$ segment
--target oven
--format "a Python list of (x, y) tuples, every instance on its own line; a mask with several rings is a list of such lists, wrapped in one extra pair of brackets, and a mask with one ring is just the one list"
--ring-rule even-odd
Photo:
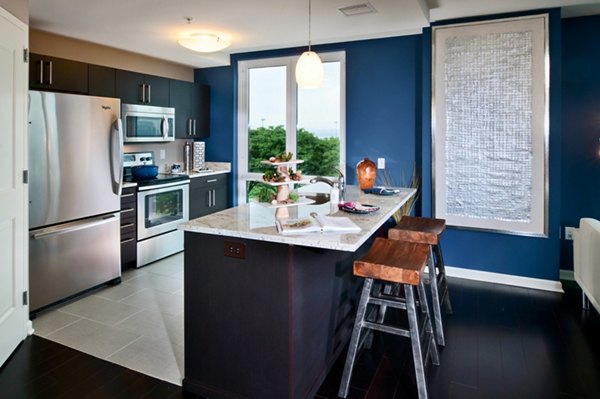
[(176, 228), (179, 224), (189, 220), (189, 176), (182, 174), (162, 174), (141, 180), (134, 180), (130, 168), (140, 165), (153, 164), (153, 152), (141, 152), (139, 153), (129, 153), (124, 155), (124, 162), (125, 168), (124, 175), (125, 181), (137, 182), (137, 254), (136, 267), (140, 267), (179, 252), (183, 251), (184, 239), (184, 232)]
[(146, 186), (138, 186), (138, 204), (137, 227), (138, 237), (136, 266), (140, 267), (184, 250), (184, 232), (177, 229), (178, 224), (189, 220), (189, 179), (175, 182)]
[(143, 186), (138, 188), (138, 215), (137, 219), (138, 233), (138, 239), (141, 240), (153, 237), (177, 229), (178, 224), (188, 221), (189, 199), (189, 179), (184, 181), (150, 186)]

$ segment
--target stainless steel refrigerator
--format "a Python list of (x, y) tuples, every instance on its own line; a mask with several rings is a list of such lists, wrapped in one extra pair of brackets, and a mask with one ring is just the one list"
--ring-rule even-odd
[(106, 282), (118, 282), (120, 278), (120, 194), (122, 178), (122, 135), (120, 127), (120, 99), (47, 92), (29, 91), (29, 226), (30, 230), (29, 253), (30, 308), (32, 312)]

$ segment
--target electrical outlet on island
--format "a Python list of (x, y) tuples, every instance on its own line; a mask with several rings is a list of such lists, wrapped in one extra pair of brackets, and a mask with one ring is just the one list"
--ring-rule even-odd
[(385, 169), (385, 158), (378, 158), (377, 161), (377, 169)]

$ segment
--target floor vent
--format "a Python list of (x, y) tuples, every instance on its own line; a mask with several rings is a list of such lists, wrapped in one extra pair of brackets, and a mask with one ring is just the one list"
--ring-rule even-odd
[(378, 12), (369, 2), (345, 7), (337, 9), (346, 16), (352, 16)]

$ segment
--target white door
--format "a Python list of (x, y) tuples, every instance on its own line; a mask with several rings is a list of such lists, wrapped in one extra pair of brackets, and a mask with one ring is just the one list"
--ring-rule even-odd
[(27, 26), (5, 10), (0, 7), (0, 367), (20, 342), (26, 337), (28, 328), (28, 306), (23, 303), (23, 292), (27, 291), (28, 277), (27, 258), (27, 238), (28, 224), (26, 203), (27, 199), (27, 185), (23, 183), (23, 172), (27, 167), (26, 149), (27, 121), (27, 64), (24, 60), (23, 53), (28, 41)]

